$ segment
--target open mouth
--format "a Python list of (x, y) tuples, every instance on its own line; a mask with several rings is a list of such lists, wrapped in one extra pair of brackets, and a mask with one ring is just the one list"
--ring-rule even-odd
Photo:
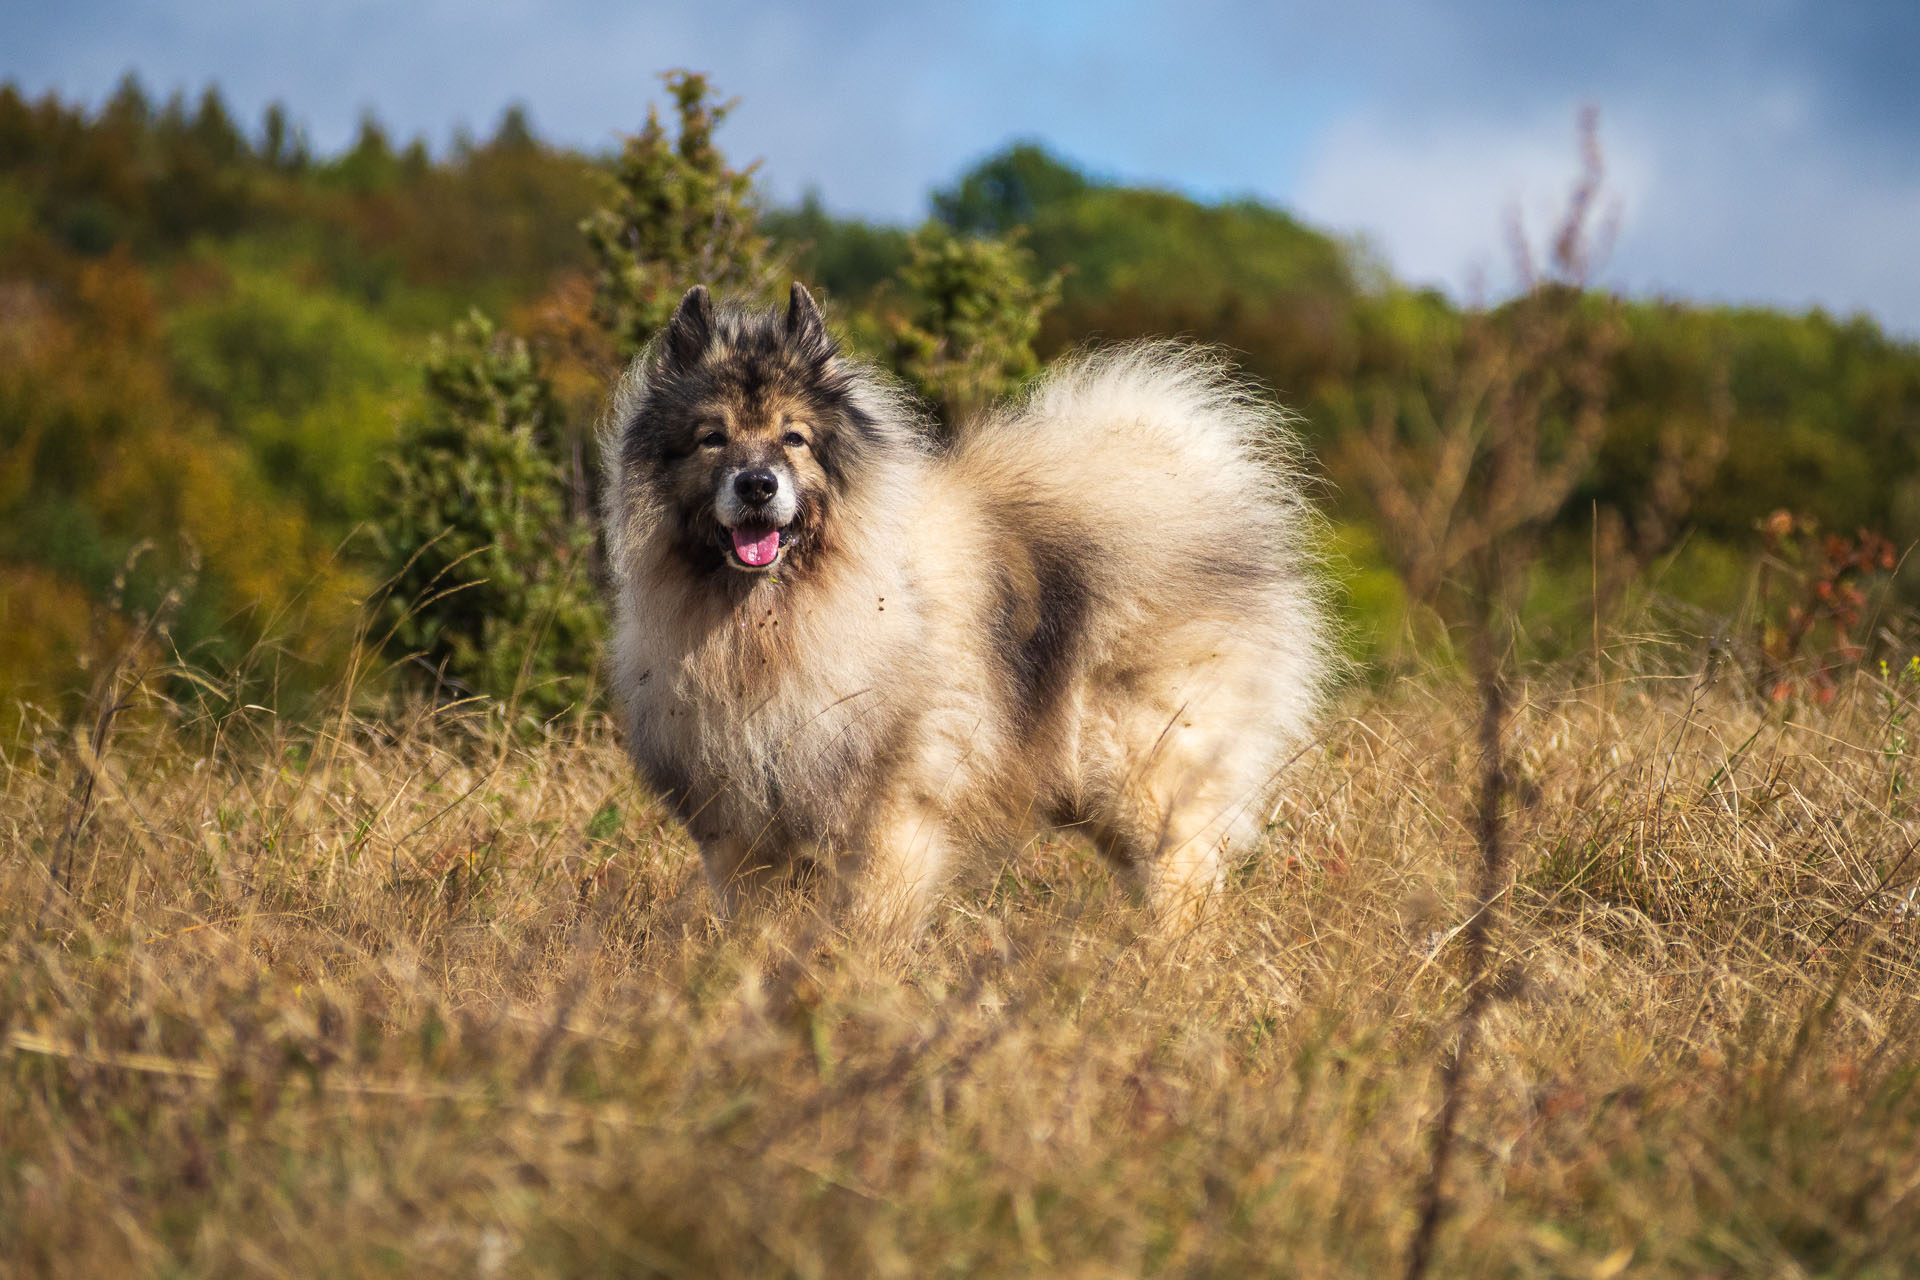
[(786, 545), (786, 536), (781, 528), (770, 526), (744, 525), (722, 530), (734, 562), (739, 567), (754, 570), (769, 568), (778, 560)]

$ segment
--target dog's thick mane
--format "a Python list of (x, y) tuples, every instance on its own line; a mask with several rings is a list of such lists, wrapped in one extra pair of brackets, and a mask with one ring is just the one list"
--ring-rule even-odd
[[(675, 370), (664, 332), (634, 361), (616, 389), (601, 430), (604, 535), (617, 615), (634, 624), (612, 647), (616, 683), (672, 679), (688, 704), (709, 709), (713, 731), (696, 733), (705, 766), (741, 792), (770, 802), (785, 777), (790, 792), (847, 785), (824, 760), (822, 776), (792, 778), (794, 752), (782, 752), (800, 726), (831, 724), (862, 715), (884, 681), (865, 669), (897, 660), (898, 625), (883, 636), (873, 626), (891, 595), (896, 625), (908, 609), (903, 563), (887, 552), (904, 545), (932, 449), (930, 431), (910, 393), (887, 373), (830, 349), (799, 360), (787, 348), (779, 313), (730, 306), (715, 309), (710, 350), (693, 371)], [(674, 414), (727, 378), (750, 385), (797, 378), (837, 410), (843, 463), (807, 571), (753, 576), (725, 570), (700, 572), (670, 551), (676, 513), (648, 478), (658, 450), (648, 437)], [(618, 584), (643, 584), (645, 601), (623, 595)]]

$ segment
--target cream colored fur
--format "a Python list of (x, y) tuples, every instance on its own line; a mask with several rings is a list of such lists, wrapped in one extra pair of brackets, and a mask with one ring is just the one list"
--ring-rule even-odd
[[(609, 476), (606, 524), (614, 620), (610, 672), (635, 760), (687, 779), (686, 819), (729, 911), (800, 858), (829, 867), (860, 913), (892, 929), (919, 925), (954, 860), (972, 852), (1010, 850), (1049, 822), (1073, 823), (1133, 874), (1170, 922), (1193, 918), (1233, 857), (1256, 843), (1287, 763), (1308, 741), (1332, 660), (1307, 507), (1298, 489), (1285, 416), (1234, 379), (1213, 354), (1153, 342), (1080, 355), (1056, 365), (1022, 401), (967, 427), (944, 453), (920, 445), (903, 400), (878, 374), (861, 376), (867, 409), (917, 441), (877, 463), (835, 510), (842, 545), (804, 580), (763, 579), (734, 603), (672, 565), (644, 476)], [(1048, 715), (1033, 723), (1010, 696), (1008, 587), (1038, 570), (1021, 548), (1045, 543), (1085, 585), (1087, 605), (1057, 657), (1065, 674)], [(607, 456), (646, 397), (645, 356), (616, 399)]]

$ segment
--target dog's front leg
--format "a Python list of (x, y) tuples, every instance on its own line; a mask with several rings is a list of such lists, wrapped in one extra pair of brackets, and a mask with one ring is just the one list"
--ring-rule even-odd
[(855, 868), (848, 887), (852, 922), (858, 929), (872, 933), (877, 940), (892, 941), (913, 937), (925, 926), (932, 899), (943, 878), (949, 860), (950, 840), (942, 814), (930, 802), (908, 799), (895, 806), (874, 829), (873, 836)]

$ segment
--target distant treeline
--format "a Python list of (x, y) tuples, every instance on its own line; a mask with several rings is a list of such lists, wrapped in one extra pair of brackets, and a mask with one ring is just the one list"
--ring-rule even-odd
[[(216, 90), (156, 103), (131, 77), (99, 108), (0, 90), (0, 698), (51, 704), (87, 683), (86, 665), (172, 593), (166, 641), (182, 668), (256, 665), (261, 682), (297, 682), (337, 661), (380, 564), (363, 547), (389, 452), (405, 424), (420, 419), (428, 342), (478, 306), (524, 337), (555, 399), (552, 427), (584, 467), (599, 398), (624, 349), (596, 317), (596, 263), (581, 226), (614, 198), (619, 160), (542, 143), (520, 110), (508, 110), (490, 135), (433, 155), (421, 141), (398, 143), (371, 117), (344, 152), (318, 156), (282, 106), (250, 125), (236, 120)], [(1502, 313), (1469, 313), (1436, 292), (1405, 288), (1362, 249), (1253, 200), (1216, 203), (1099, 180), (1036, 144), (1018, 144), (976, 165), (935, 196), (929, 218), (953, 244), (980, 235), (1019, 246), (992, 262), (1031, 274), (1040, 358), (1090, 340), (1179, 333), (1229, 348), (1296, 411), (1328, 481), (1324, 489), (1365, 649), (1393, 630), (1406, 593), (1381, 550), (1353, 442), (1381, 426), (1417, 442), (1425, 414), (1460, 403), (1464, 354)], [(1607, 329), (1605, 438), (1560, 513), (1537, 595), (1542, 645), (1570, 644), (1605, 554), (1660, 591), (1714, 612), (1735, 607), (1761, 545), (1756, 527), (1781, 508), (1838, 531), (1877, 530), (1903, 549), (1920, 537), (1920, 346), (1886, 336), (1870, 319), (1579, 296), (1568, 307)], [(858, 345), (902, 362), (901, 275), (937, 293), (939, 268), (913, 230), (837, 218), (815, 199), (757, 213), (772, 256), (817, 286)]]

